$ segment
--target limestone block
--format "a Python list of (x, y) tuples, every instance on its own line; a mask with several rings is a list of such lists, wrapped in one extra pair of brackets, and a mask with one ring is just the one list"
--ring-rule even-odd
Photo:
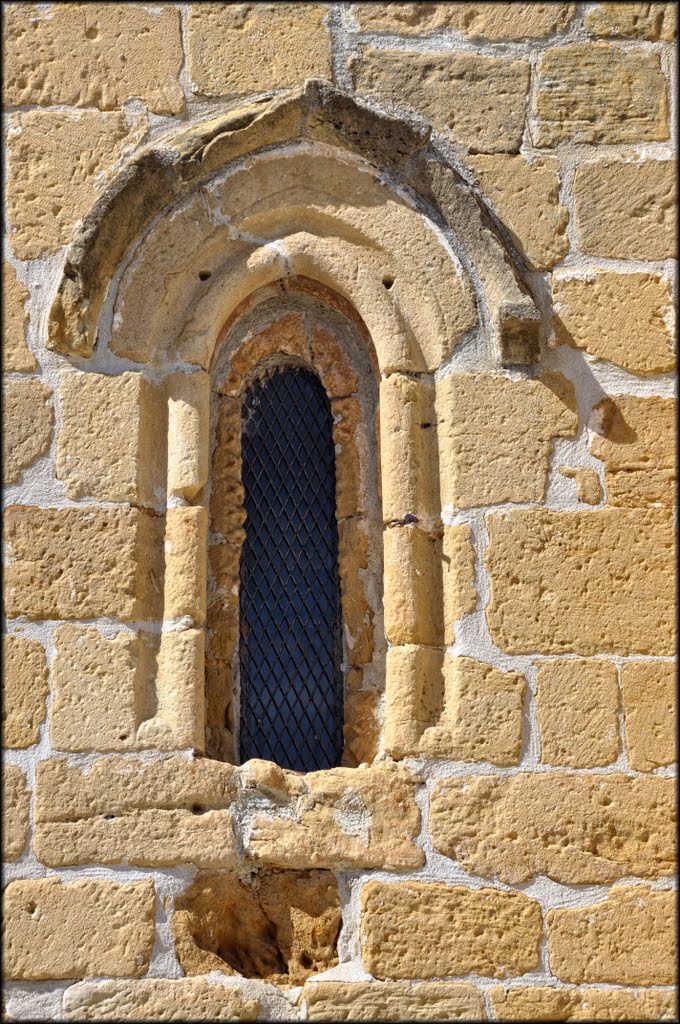
[(303, 775), (281, 769), (267, 762), (251, 759), (242, 771), (244, 792), (268, 796), (272, 808), (255, 814), (247, 844), (248, 855), (262, 864), (285, 868), (379, 868), (383, 870), (404, 870), (422, 866), (425, 854), (413, 843), (420, 830), (420, 814), (414, 799), (414, 790), (419, 778), (388, 762), (364, 768), (337, 768)]
[(656, 878), (672, 874), (675, 865), (673, 780), (654, 777), (631, 777), (619, 774), (599, 775), (551, 772), (547, 773), (521, 773), (510, 778), (479, 776), (445, 780), (436, 786), (430, 798), (430, 827), (434, 848), (458, 861), (470, 873), (497, 878), (513, 886), (541, 874), (565, 884), (599, 884), (634, 875), (643, 878)]
[(215, 980), (208, 981), (202, 978), (184, 978), (177, 980), (154, 978), (135, 981), (115, 981), (83, 982), (70, 986), (64, 994), (63, 1003), (64, 1020), (70, 1021), (138, 1021), (142, 1020), (177, 1021), (257, 1021), (260, 1005), (258, 999), (246, 999), (237, 988), (224, 985)]
[(387, 698), (385, 744), (392, 757), (398, 758), (410, 755), (468, 761), (485, 761), (505, 765), (517, 763), (522, 743), (522, 718), (525, 681), (519, 673), (504, 673), (474, 659), (454, 656), (429, 648), (407, 645), (391, 648), (387, 655)]
[(676, 693), (675, 689), (676, 665), (666, 662), (628, 662), (621, 666), (621, 681), (623, 694), (625, 733), (630, 767), (638, 771), (650, 771), (658, 767), (671, 764), (677, 759), (676, 740)]
[(204, 638), (202, 629), (185, 629), (168, 631), (148, 638), (155, 640), (155, 664), (146, 675), (153, 679), (153, 696), (150, 709), (151, 715), (138, 727), (137, 738), (139, 745), (152, 746), (161, 749), (193, 749), (203, 752), (205, 731), (204, 686)]
[(75, 223), (88, 212), (105, 182), (105, 176), (136, 140), (137, 129), (130, 129), (122, 113), (47, 111), (35, 110), (12, 115), (7, 141), (9, 170), (6, 190), (8, 229), (11, 246), (16, 257), (25, 260), (55, 253), (70, 240)]
[(489, 374), (452, 373), (441, 379), (436, 386), (441, 499), (443, 507), (464, 508), (508, 502), (543, 501), (553, 437), (574, 437), (577, 426), (576, 399), (573, 387), (562, 375), (547, 371), (535, 380), (514, 380)]
[(495, 987), (490, 989), (490, 999), (497, 1020), (506, 1021), (649, 1021), (674, 1020), (676, 1008), (676, 998), (674, 993), (661, 990), (641, 990), (633, 991), (622, 989), (570, 988), (530, 987), (517, 986), (509, 989)]
[(482, 194), (495, 210), (503, 226), (508, 230), (519, 250), (524, 254), (529, 266), (535, 269), (550, 269), (565, 256), (569, 248), (567, 235), (568, 213), (559, 201), (560, 175), (559, 161), (550, 157), (539, 157), (529, 164), (523, 156), (479, 155), (471, 158), (470, 162), (477, 176)]
[(166, 381), (168, 397), (168, 477), (167, 482), (168, 494), (179, 496), (189, 501), (194, 499), (207, 480), (208, 475), (210, 416), (210, 379), (207, 373), (199, 371), (189, 374), (180, 372), (172, 375)]
[(569, 512), (522, 510), (486, 516), (490, 541), (485, 560), (491, 577), (491, 599), (486, 613), (494, 643), (509, 653), (572, 653), (587, 655), (602, 653), (671, 655), (674, 650), (674, 535), (669, 509), (604, 509), (597, 511)]
[(342, 766), (355, 767), (360, 764), (370, 764), (379, 751), (381, 730), (380, 711), (380, 695), (372, 690), (360, 691), (346, 695), (344, 707), (345, 713), (343, 730), (344, 742)]
[(585, 351), (596, 359), (609, 361), (640, 377), (646, 377), (671, 371), (676, 367), (673, 322), (673, 301), (666, 279), (657, 273), (620, 273), (612, 271), (597, 271), (584, 278), (553, 276), (553, 301), (556, 315), (554, 323), (558, 339)]
[(438, 486), (436, 467), (436, 424), (434, 408), (434, 388), (430, 383), (401, 374), (393, 374), (381, 381), (380, 388), (380, 450), (383, 518), (386, 523), (403, 520), (407, 515), (426, 525), (439, 515)]
[(56, 758), (41, 762), (37, 771), (34, 852), (42, 862), (51, 866), (94, 863), (114, 864), (126, 858), (130, 864), (149, 867), (192, 863), (199, 867), (227, 868), (232, 866), (236, 855), (231, 809), (236, 792), (235, 767), (218, 762), (199, 759), (195, 761), (172, 757), (148, 762), (119, 757), (109, 757), (96, 761), (89, 770), (69, 767), (64, 759)]
[(659, 260), (676, 257), (676, 181), (674, 160), (645, 160), (630, 162), (613, 158), (604, 159), (584, 162), (578, 166), (574, 181), (574, 198), (580, 248), (584, 253), (597, 256), (626, 259)]
[(55, 630), (56, 655), (52, 670), (53, 703), (51, 712), (50, 737), (54, 749), (69, 751), (116, 750), (133, 749), (136, 744), (137, 723), (141, 698), (138, 670), (141, 658), (139, 637), (134, 634), (121, 632), (112, 638), (105, 638), (94, 628), (66, 625)]
[(354, 667), (370, 664), (374, 653), (374, 613), (367, 599), (365, 577), (370, 557), (368, 528), (363, 515), (340, 520), (338, 524), (338, 558), (341, 589), (343, 626), (349, 664)]
[(8, 106), (33, 105), (98, 107), (101, 111), (120, 107), (127, 99), (140, 98), (155, 114), (179, 113), (185, 104), (178, 77), (183, 62), (179, 12), (167, 4), (152, 11), (140, 4), (111, 3), (95, 9), (90, 5), (59, 5), (46, 16), (38, 5), (27, 3), (8, 8), (3, 35), (5, 62), (4, 99)]
[(163, 618), (167, 620), (189, 617), (193, 624), (200, 626), (205, 622), (207, 573), (206, 559), (208, 518), (206, 509), (200, 507), (168, 509), (166, 515), (164, 597)]
[(310, 350), (304, 317), (298, 313), (291, 313), (277, 318), (274, 323), (257, 332), (246, 337), (231, 356), (228, 376), (218, 389), (220, 393), (233, 397), (239, 397), (247, 386), (248, 378), (252, 376), (263, 361), (274, 355), (284, 354), (297, 357), (308, 363), (310, 359)]
[(385, 31), (406, 35), (426, 34), (442, 30), (461, 32), (473, 38), (485, 38), (491, 41), (504, 40), (541, 39), (564, 30), (574, 16), (576, 5), (572, 3), (395, 3), (357, 3), (352, 6), (352, 15), (359, 25), (360, 31), (371, 32)]
[[(335, 466), (336, 478), (336, 516), (338, 520), (366, 511), (367, 489), (362, 482), (365, 478), (365, 466), (362, 466), (362, 454), (359, 440), (362, 434), (363, 416), (362, 408), (358, 399), (352, 397), (331, 400), (331, 412), (333, 419), (332, 435), (336, 454)], [(367, 447), (364, 443), (364, 453)]]
[(445, 627), (444, 639), (447, 646), (455, 642), (455, 623), (466, 614), (475, 610), (477, 599), (475, 583), (475, 553), (472, 543), (472, 531), (466, 523), (453, 526), (445, 525), (443, 533), (443, 582), (444, 621)]
[(2, 786), (3, 790), (2, 809), (2, 861), (17, 861), (25, 849), (28, 838), (30, 793), (24, 773), (20, 767), (4, 763), (2, 767)]
[(624, 50), (605, 44), (580, 44), (548, 49), (539, 58), (535, 126), (532, 132), (534, 144), (542, 148), (555, 146), (562, 142), (611, 144), (666, 140), (669, 136), (667, 86), (661, 67), (659, 54), (641, 50)]
[(617, 395), (604, 397), (593, 409), (589, 425), (590, 431), (589, 450), (604, 463), (608, 503), (614, 505), (647, 505), (652, 498), (655, 504), (674, 506), (674, 491), (676, 456), (675, 418), (675, 399)]
[(10, 748), (24, 748), (38, 742), (40, 726), (46, 716), (46, 700), (48, 692), (48, 673), (44, 648), (38, 641), (16, 636), (4, 636), (2, 643), (2, 746)]
[(394, 645), (420, 643), (430, 646), (442, 646), (444, 636), (442, 593), (442, 536), (428, 533), (416, 526), (407, 525), (388, 528), (384, 531), (384, 599), (385, 633), (389, 642)]
[(575, 480), (577, 497), (579, 502), (590, 505), (599, 505), (602, 500), (602, 491), (599, 476), (596, 470), (580, 467), (564, 467), (560, 467), (560, 473), (566, 478)]
[(546, 919), (551, 973), (561, 980), (578, 984), (592, 982), (631, 985), (672, 985), (676, 978), (676, 951), (675, 926), (676, 893), (672, 890), (653, 890), (649, 885), (614, 886), (604, 900), (592, 905), (570, 909), (549, 910)]
[(310, 77), (331, 78), (330, 42), (327, 25), (328, 10), (324, 4), (242, 4), (237, 7), (221, 4), (191, 3), (187, 25), (188, 69), (193, 91), (203, 95), (213, 96), (256, 93), (293, 86)]
[(171, 925), (178, 959), (186, 975), (195, 975), (218, 971), (224, 974), (266, 979), (277, 984), (302, 984), (310, 975), (329, 970), (338, 964), (337, 939), (342, 921), (337, 881), (331, 871), (262, 871), (243, 880), (234, 872), (200, 873), (183, 895), (175, 901)]
[(152, 880), (120, 885), (109, 881), (83, 880), (68, 884), (55, 877), (36, 880), (25, 879), (8, 883), (3, 898), (3, 915), (5, 922), (4, 975), (7, 980), (32, 981), (102, 975), (139, 977), (147, 972), (154, 940), (155, 892)]
[(592, 4), (585, 12), (585, 27), (591, 34), (602, 37), (628, 37), (653, 41), (672, 41), (676, 34), (677, 11), (675, 3), (660, 3), (602, 3)]
[(350, 65), (357, 92), (381, 103), (386, 101), (401, 108), (408, 107), (431, 121), (457, 143), (478, 152), (518, 152), (522, 137), (529, 80), (529, 63), (511, 58), (482, 56), (475, 53), (413, 53), (406, 51), (367, 48)]
[(559, 659), (540, 662), (538, 666), (536, 700), (540, 734), (542, 763), (573, 768), (588, 768), (606, 765), (616, 760), (620, 752), (619, 726), (618, 721), (619, 697), (618, 676), (616, 666), (610, 662), (596, 659)]
[(61, 425), (58, 436), (57, 455), (57, 477), (65, 482), (68, 496), (75, 500), (85, 497), (106, 501), (148, 505), (160, 504), (165, 496), (165, 473), (167, 429), (162, 392), (137, 373), (124, 373), (117, 376), (66, 370), (60, 376)]
[(361, 890), (361, 943), (364, 968), (378, 978), (420, 978), (473, 973), (499, 978), (524, 973), (537, 967), (542, 930), (540, 908), (538, 903), (522, 894), (494, 889), (473, 889), (436, 883), (403, 882), (394, 884), (370, 880)]
[(29, 372), (37, 368), (37, 362), (34, 355), (28, 348), (26, 341), (26, 325), (29, 317), (24, 305), (30, 294), (19, 281), (13, 266), (7, 260), (3, 260), (2, 269), (2, 287), (3, 297), (2, 320), (2, 345), (3, 367), (5, 372)]
[[(332, 398), (342, 398), (351, 396), (359, 391), (359, 381), (344, 348), (339, 344), (334, 333), (316, 326), (311, 330), (311, 346), (312, 362), (320, 377), (327, 394)], [(347, 317), (355, 313), (351, 307), (346, 312)], [(340, 297), (336, 295), (336, 301), (342, 309)]]
[(5, 606), (8, 617), (25, 615), (30, 619), (89, 619), (101, 616), (116, 617), (129, 621), (153, 619), (160, 611), (161, 552), (163, 519), (133, 508), (107, 508), (87, 507), (59, 509), (42, 509), (35, 506), (12, 505), (5, 512), (5, 538), (12, 561), (5, 568)]
[(24, 380), (4, 379), (2, 384), (3, 400), (3, 439), (2, 444), (3, 484), (14, 483), (20, 480), (24, 470), (48, 450), (51, 441), (54, 416), (51, 400), (52, 392), (47, 386), (36, 380)]
[(323, 1021), (444, 1021), (484, 1020), (483, 996), (474, 985), (454, 982), (424, 982), (413, 984), (405, 982), (317, 982), (310, 980), (305, 985), (299, 1001), (307, 1007), (307, 1019)]

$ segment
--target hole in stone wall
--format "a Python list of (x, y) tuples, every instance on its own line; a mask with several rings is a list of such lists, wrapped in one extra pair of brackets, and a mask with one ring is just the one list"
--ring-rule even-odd
[(329, 969), (338, 964), (337, 937), (342, 923), (336, 880), (332, 872), (323, 870), (295, 871), (259, 871), (246, 882), (231, 872), (208, 872), (200, 874), (181, 899), (176, 900), (172, 923), (178, 958), (187, 976), (204, 974), (216, 970), (229, 975), (237, 974), (249, 978), (263, 978), (281, 985), (301, 984), (310, 976)]
[(204, 270), (199, 272), (198, 276), (200, 281), (205, 281), (210, 279), (212, 275), (211, 276), (211, 271)]
[(390, 290), (393, 286), (395, 282), (394, 276), (390, 275), (385, 275), (382, 279), (382, 284), (386, 290)]

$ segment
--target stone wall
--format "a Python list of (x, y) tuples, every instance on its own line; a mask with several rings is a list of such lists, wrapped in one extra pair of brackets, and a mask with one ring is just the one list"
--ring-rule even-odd
[[(675, 1014), (674, 368), (675, 147), (675, 8), (673, 4), (41, 4), (3, 5), (7, 231), (3, 254), (5, 616), (3, 702), (4, 1011), (8, 1020), (672, 1020)], [(237, 394), (249, 369), (281, 352), (315, 368), (334, 405), (346, 660), (345, 758), (340, 768), (301, 776), (261, 760), (235, 765), (228, 682), (235, 644), (234, 574), (242, 537)]]

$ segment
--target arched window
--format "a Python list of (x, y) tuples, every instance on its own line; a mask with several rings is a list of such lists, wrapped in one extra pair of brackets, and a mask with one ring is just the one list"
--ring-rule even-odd
[(259, 757), (301, 772), (338, 766), (342, 755), (344, 684), (342, 666), (342, 616), (338, 564), (333, 427), (330, 402), (318, 377), (303, 367), (279, 365), (249, 384), (242, 406), (242, 478), (246, 519), (240, 567), (240, 627), (239, 650), (240, 688), (240, 761)]

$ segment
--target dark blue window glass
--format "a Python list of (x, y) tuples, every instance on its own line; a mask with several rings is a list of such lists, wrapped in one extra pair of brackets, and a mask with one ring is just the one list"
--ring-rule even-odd
[(338, 537), (335, 513), (335, 456), (330, 402), (317, 375), (298, 367), (281, 367), (252, 383), (245, 396), (242, 426), (242, 477), (247, 515), (240, 571), (240, 761), (255, 757), (270, 760), (284, 767), (305, 772), (337, 766), (342, 756), (343, 722), (342, 627), (338, 561)]

